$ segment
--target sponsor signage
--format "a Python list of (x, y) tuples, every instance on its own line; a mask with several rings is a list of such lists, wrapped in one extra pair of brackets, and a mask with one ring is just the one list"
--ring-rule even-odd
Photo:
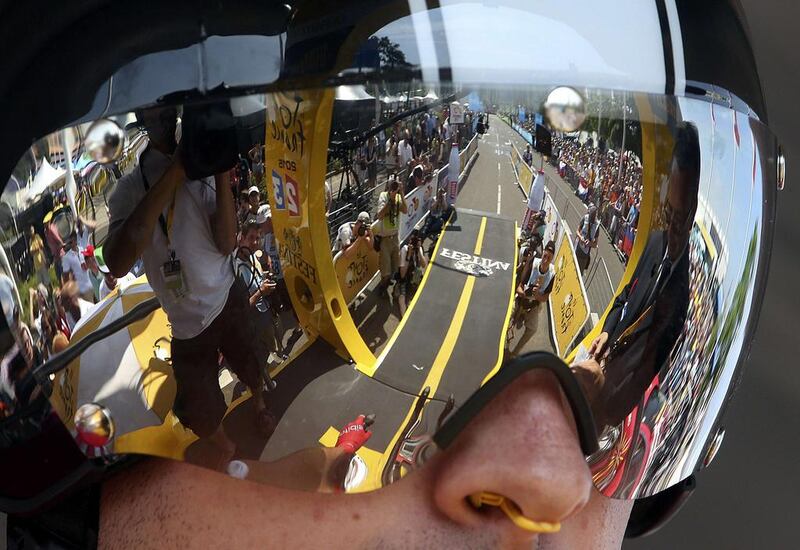
[(371, 243), (363, 239), (358, 239), (355, 244), (355, 249), (349, 257), (345, 257), (344, 252), (339, 252), (334, 259), (334, 267), (339, 285), (346, 302), (350, 304), (367, 285), (379, 269), (379, 255), (374, 249)]
[(570, 238), (563, 238), (557, 250), (554, 260), (555, 277), (552, 291), (549, 298), (551, 323), (557, 353), (562, 357), (566, 357), (571, 350), (572, 345), (589, 316), (589, 306), (584, 286), (579, 270)]

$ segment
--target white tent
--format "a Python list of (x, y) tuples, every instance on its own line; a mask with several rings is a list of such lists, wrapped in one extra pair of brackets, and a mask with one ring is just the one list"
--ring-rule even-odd
[(435, 101), (439, 99), (439, 96), (432, 90), (431, 90), (424, 96), (424, 100), (429, 101)]
[(366, 91), (363, 85), (353, 85), (351, 86), (338, 86), (336, 89), (335, 99), (338, 101), (350, 101), (371, 100), (376, 99)]
[(49, 163), (46, 158), (43, 157), (41, 166), (33, 180), (32, 184), (26, 190), (28, 197), (32, 198), (42, 193), (64, 176), (66, 170), (62, 168), (53, 168)]

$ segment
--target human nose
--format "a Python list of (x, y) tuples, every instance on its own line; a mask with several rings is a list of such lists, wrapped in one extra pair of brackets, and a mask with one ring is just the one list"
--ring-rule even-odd
[(523, 375), (499, 394), (477, 415), (444, 453), (434, 489), (434, 500), (442, 512), (453, 520), (469, 527), (490, 527), (513, 532), (514, 537), (534, 537), (536, 532), (526, 533), (509, 519), (498, 520), (498, 513), (480, 513), (470, 502), (470, 497), (486, 493), (502, 496), (518, 508), (522, 516), (536, 522), (561, 523), (583, 508), (589, 500), (592, 484), (590, 473), (579, 444), (572, 414), (563, 397), (557, 379), (547, 371), (535, 371)]

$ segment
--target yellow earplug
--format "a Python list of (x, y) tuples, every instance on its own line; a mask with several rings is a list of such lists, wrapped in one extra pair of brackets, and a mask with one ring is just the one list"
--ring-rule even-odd
[(479, 508), (483, 505), (499, 507), (517, 527), (533, 532), (546, 534), (559, 532), (561, 527), (560, 522), (544, 522), (531, 520), (523, 515), (519, 507), (512, 501), (498, 494), (487, 492), (483, 492), (470, 495), (469, 500), (474, 507)]

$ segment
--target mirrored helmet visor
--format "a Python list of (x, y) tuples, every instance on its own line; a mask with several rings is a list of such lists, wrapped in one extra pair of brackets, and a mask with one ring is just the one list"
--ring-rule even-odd
[[(176, 459), (284, 488), (329, 492), (373, 491), (414, 472), (454, 438), (507, 381), (493, 384), (504, 373), (546, 368), (559, 378), (572, 407), (595, 486), (615, 499), (648, 497), (682, 480), (713, 458), (721, 416), (752, 332), (766, 265), (778, 152), (776, 138), (741, 101), (714, 88), (706, 94), (677, 97), (530, 78), (506, 79), (501, 67), (431, 78), (422, 52), (402, 48), (398, 28), (411, 20), (403, 17), (374, 41), (376, 71), (347, 70), (323, 86), (288, 88), (276, 80), (240, 93), (207, 90), (202, 100), (118, 100), (128, 107), (86, 120), (38, 139), (20, 160), (3, 195), (3, 273), (13, 284), (2, 304), (14, 336), (3, 363), (2, 420), (9, 427), (38, 411), (30, 430), (4, 431), (3, 454), (32, 440), (37, 426), (58, 419), (76, 449), (95, 463), (112, 464), (127, 454)], [(167, 185), (173, 189), (148, 235), (135, 233), (138, 208), (154, 187)], [(185, 91), (165, 73), (159, 86)]]

